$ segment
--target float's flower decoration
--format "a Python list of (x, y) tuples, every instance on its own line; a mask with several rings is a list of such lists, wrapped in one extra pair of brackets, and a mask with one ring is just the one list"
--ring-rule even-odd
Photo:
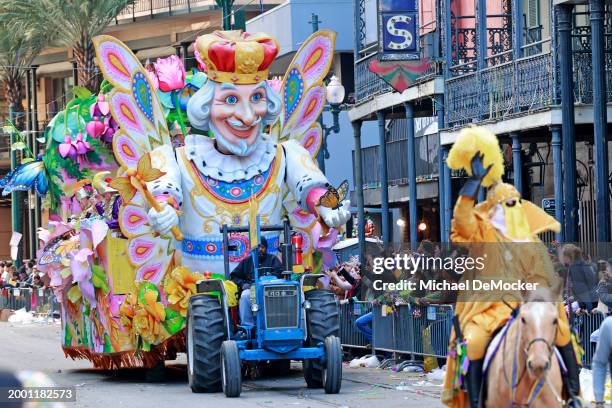
[(164, 291), (168, 299), (169, 304), (173, 305), (174, 309), (178, 311), (183, 317), (186, 317), (189, 303), (189, 298), (197, 292), (196, 283), (204, 279), (202, 275), (198, 273), (191, 273), (187, 267), (178, 267), (173, 269), (166, 279), (164, 286)]
[(184, 67), (179, 57), (175, 55), (171, 55), (170, 57), (164, 58), (159, 58), (154, 65), (156, 74), (159, 84), (159, 89), (164, 92), (170, 92), (184, 88), (186, 72)]

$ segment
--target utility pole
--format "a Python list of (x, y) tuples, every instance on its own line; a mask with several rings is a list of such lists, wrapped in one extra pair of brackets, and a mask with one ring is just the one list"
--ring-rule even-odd
[(217, 4), (222, 10), (222, 24), (223, 30), (232, 30), (231, 17), (231, 12), (234, 0), (215, 0)]
[[(321, 146), (316, 157), (318, 166), (322, 173), (325, 174), (325, 160), (326, 142), (324, 126), (323, 121), (323, 114), (322, 112), (318, 119), (319, 124), (321, 125), (322, 131), (322, 139)], [(321, 23), (316, 13), (311, 13), (311, 19), (309, 22), (312, 28), (312, 33), (316, 33), (319, 29), (319, 23)]]
[[(11, 194), (11, 202), (12, 230), (14, 232), (22, 233), (21, 205), (22, 205), (21, 201), (22, 198), (20, 192), (14, 190)], [(13, 144), (17, 142), (17, 135), (13, 132), (11, 132), (10, 140), (11, 170), (14, 170), (17, 166), (17, 150), (12, 148)], [(22, 256), (21, 251), (22, 239), (19, 244), (17, 250), (17, 254), (15, 264), (17, 268), (21, 266), (21, 262)], [(12, 122), (16, 124), (17, 114), (15, 107), (12, 103), (10, 106), (10, 117)]]

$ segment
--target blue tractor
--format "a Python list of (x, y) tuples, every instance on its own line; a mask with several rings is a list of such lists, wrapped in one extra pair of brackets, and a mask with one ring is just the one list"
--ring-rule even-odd
[[(241, 394), (243, 368), (247, 365), (268, 364), (272, 367), (289, 369), (291, 360), (302, 360), (305, 381), (309, 388), (324, 388), (326, 393), (333, 394), (340, 392), (342, 377), (342, 351), (339, 337), (339, 316), (337, 303), (333, 294), (328, 290), (313, 289), (321, 274), (302, 274), (298, 280), (292, 279), (292, 256), (289, 225), (286, 220), (283, 226), (262, 226), (260, 231), (284, 231), (285, 242), (282, 246), (284, 266), (283, 278), (268, 275), (257, 266), (257, 247), (251, 249), (254, 265), (251, 309), (254, 315), (255, 325), (243, 325), (231, 316), (237, 316), (230, 309), (224, 285), (222, 279), (210, 279), (199, 282), (197, 286), (198, 294), (191, 297), (188, 311), (187, 340), (188, 374), (189, 384), (193, 392), (217, 392), (222, 390), (227, 397), (237, 397)], [(249, 227), (233, 227), (223, 226), (225, 266), (225, 276), (229, 277), (229, 262), (228, 255), (231, 249), (228, 238), (229, 233), (250, 232), (251, 240), (256, 233), (259, 241), (260, 229), (258, 221), (257, 228), (250, 231)]]

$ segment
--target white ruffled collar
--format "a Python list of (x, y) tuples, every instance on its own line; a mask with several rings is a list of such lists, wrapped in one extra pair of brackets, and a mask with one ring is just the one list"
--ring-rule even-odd
[(265, 138), (260, 141), (254, 151), (248, 156), (227, 155), (220, 152), (216, 148), (214, 139), (201, 135), (188, 135), (185, 140), (185, 151), (189, 159), (193, 161), (200, 172), (205, 176), (218, 180), (228, 182), (249, 179), (268, 170), (276, 152), (276, 144), (271, 143)]

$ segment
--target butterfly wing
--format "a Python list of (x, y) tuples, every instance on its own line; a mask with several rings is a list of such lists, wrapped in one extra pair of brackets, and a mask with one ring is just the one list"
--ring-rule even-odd
[[(113, 85), (109, 101), (111, 113), (120, 128), (113, 138), (113, 151), (117, 160), (125, 170), (135, 168), (144, 183), (160, 177), (163, 173), (151, 165), (150, 152), (159, 146), (172, 144), (161, 102), (149, 79), (147, 72), (127, 46), (113, 37), (104, 35), (93, 38), (97, 59), (106, 80)], [(124, 206), (120, 212), (119, 225), (127, 238), (127, 259), (136, 269), (135, 281), (148, 281), (157, 285), (174, 262), (174, 246), (171, 239), (156, 236), (151, 228), (143, 198), (136, 190), (128, 177), (117, 177), (110, 183), (111, 187), (117, 189), (123, 198)], [(191, 95), (187, 94), (182, 97), (183, 102)]]
[(3, 195), (7, 195), (14, 191), (28, 191), (37, 184), (37, 181), (42, 173), (42, 178), (44, 181), (42, 192), (37, 189), (40, 195), (44, 195), (48, 188), (48, 184), (46, 181), (46, 177), (44, 163), (40, 160), (35, 160), (21, 165), (15, 169), (11, 176), (4, 187)]
[(35, 186), (36, 192), (41, 196), (45, 196), (49, 189), (49, 180), (45, 171), (41, 171), (38, 175), (36, 180), (35, 182)]
[(339, 202), (340, 202), (344, 201), (347, 196), (349, 189), (348, 181), (346, 180), (344, 180), (337, 189), (339, 197)]
[(321, 30), (309, 37), (298, 50), (286, 73), (281, 86), (281, 94), (283, 103), (279, 123), (280, 130), (278, 132), (280, 140), (297, 139), (314, 157), (318, 152), (322, 138), (322, 131), (316, 122), (322, 111), (325, 104), (326, 92), (323, 81), (329, 71), (334, 55), (335, 32), (328, 30)]
[(337, 208), (339, 203), (339, 196), (338, 191), (334, 188), (330, 188), (320, 199), (319, 201), (320, 205), (329, 208)]
[(14, 171), (11, 171), (5, 175), (1, 180), (0, 178), (0, 188), (2, 188), (2, 189), (7, 185), (10, 180), (10, 179), (14, 173)]
[(125, 44), (111, 36), (102, 35), (94, 38), (94, 44), (98, 61), (105, 78), (113, 85), (114, 89), (110, 93), (109, 103), (112, 116), (121, 128), (121, 143), (113, 143), (113, 150), (118, 161), (124, 167), (134, 167), (142, 155), (163, 144), (171, 144), (170, 137), (160, 100), (149, 80), (147, 72), (136, 57)]

